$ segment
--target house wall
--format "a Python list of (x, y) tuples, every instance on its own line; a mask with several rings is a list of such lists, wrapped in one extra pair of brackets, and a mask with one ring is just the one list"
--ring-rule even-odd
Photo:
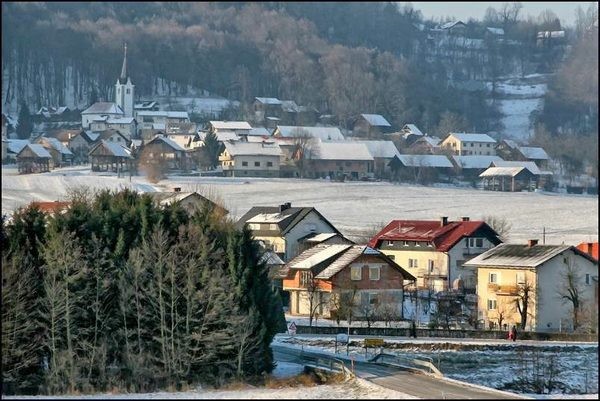
[[(220, 157), (222, 167), (225, 175), (228, 176), (255, 176), (278, 177), (279, 173), (280, 160), (279, 156), (254, 155), (250, 156), (243, 155), (231, 157), (229, 154)], [(267, 166), (268, 162), (272, 162), (272, 166)], [(257, 161), (260, 165), (258, 166), (254, 165)], [(244, 161), (248, 165), (244, 166)]]
[(336, 174), (346, 174), (357, 179), (367, 177), (372, 171), (372, 161), (339, 160), (311, 160), (307, 165), (307, 170), (308, 174), (315, 178), (330, 176), (331, 179), (335, 178)]
[(286, 234), (285, 239), (286, 246), (285, 251), (284, 261), (288, 261), (299, 254), (300, 247), (301, 245), (298, 240), (311, 233), (330, 233), (336, 231), (334, 227), (326, 222), (313, 210), (308, 214)]
[(82, 121), (82, 126), (85, 130), (86, 129), (90, 128), (90, 124), (94, 119), (98, 119), (105, 116), (117, 118), (123, 117), (123, 115), (114, 113), (103, 113), (101, 114), (83, 114), (81, 115)]
[(135, 123), (132, 122), (131, 124), (106, 124), (107, 128), (110, 128), (118, 130), (130, 139), (136, 136), (136, 128)]
[[(383, 253), (393, 258), (395, 262), (412, 274), (417, 278), (417, 286), (421, 288), (428, 287), (426, 277), (430, 275), (431, 283), (436, 290), (440, 291), (451, 288), (453, 282), (460, 276), (463, 281), (465, 290), (475, 290), (477, 282), (475, 268), (463, 267), (463, 263), (495, 246), (488, 238), (474, 236), (461, 239), (458, 243), (447, 252), (436, 251), (433, 247), (428, 247), (424, 241), (420, 247), (414, 246), (404, 246), (402, 241), (392, 241), (393, 245), (389, 245), (387, 241), (382, 241), (378, 248)], [(483, 238), (483, 246), (474, 248), (468, 246), (468, 238)], [(417, 259), (417, 267), (410, 267), (409, 259)], [(433, 270), (429, 266), (429, 260), (433, 261)], [(434, 276), (442, 276), (438, 278)]]
[(494, 143), (485, 142), (463, 141), (459, 140), (453, 136), (450, 136), (444, 140), (441, 146), (452, 150), (455, 155), (485, 155), (496, 156), (496, 151)]

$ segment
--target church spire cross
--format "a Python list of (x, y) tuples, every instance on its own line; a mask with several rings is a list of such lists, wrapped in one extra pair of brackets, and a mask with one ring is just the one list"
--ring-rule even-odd
[(123, 62), (122, 69), (121, 73), (120, 78), (123, 82), (126, 80), (127, 76), (126, 72), (127, 64), (127, 46), (125, 42), (124, 47), (124, 57)]

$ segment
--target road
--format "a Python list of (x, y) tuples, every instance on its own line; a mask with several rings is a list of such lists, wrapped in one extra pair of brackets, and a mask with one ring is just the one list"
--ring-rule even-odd
[[(394, 367), (366, 362), (354, 362), (354, 372), (356, 376), (374, 383), (378, 385), (420, 398), (429, 399), (520, 399), (524, 398), (517, 395), (512, 396), (492, 389), (485, 390), (444, 380), (423, 374), (414, 373), (409, 371)], [(276, 345), (272, 345), (275, 359), (279, 361), (302, 363), (302, 351)], [(304, 350), (304, 354), (312, 354)], [(323, 354), (314, 354), (321, 356)]]

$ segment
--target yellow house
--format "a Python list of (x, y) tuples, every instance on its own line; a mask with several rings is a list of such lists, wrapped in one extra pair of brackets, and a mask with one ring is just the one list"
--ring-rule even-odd
[[(597, 323), (597, 306), (595, 302), (595, 286), (598, 274), (598, 263), (592, 257), (572, 246), (564, 245), (538, 245), (536, 240), (531, 240), (526, 244), (502, 244), (466, 262), (464, 266), (469, 266), (477, 269), (478, 318), (485, 328), (496, 329), (508, 329), (514, 325), (524, 330), (547, 332), (572, 330), (574, 326), (583, 327), (587, 325), (594, 327)], [(579, 295), (581, 305), (578, 309), (576, 323), (572, 303), (563, 297), (568, 292), (569, 280)]]
[(461, 156), (472, 155), (477, 155), (496, 156), (496, 141), (486, 134), (464, 133), (450, 133), (440, 144), (441, 148), (449, 149), (455, 155)]
[(472, 221), (467, 217), (463, 217), (461, 221), (448, 221), (448, 217), (442, 217), (439, 221), (393, 220), (369, 241), (369, 246), (379, 250), (396, 262), (417, 278), (417, 288), (431, 288), (437, 292), (449, 289), (455, 281), (459, 279), (466, 290), (474, 294), (476, 286), (476, 274), (475, 269), (464, 266), (464, 262), (488, 250), (501, 242), (496, 232), (483, 221)]

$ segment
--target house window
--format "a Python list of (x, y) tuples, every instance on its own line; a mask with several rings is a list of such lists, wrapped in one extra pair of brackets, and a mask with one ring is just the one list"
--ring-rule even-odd
[(393, 246), (393, 241), (388, 241), (388, 246)]
[(470, 143), (470, 146), (473, 147), (474, 147), (474, 143)]
[(395, 255), (386, 255), (389, 259), (394, 260), (395, 260)]
[(586, 274), (585, 277), (585, 281), (586, 285), (589, 285), (590, 283), (590, 274)]
[(126, 89), (126, 94), (130, 94), (130, 89), (128, 89), (130, 88)]
[(260, 167), (260, 162), (259, 161), (255, 161), (254, 164), (255, 167)]
[(413, 259), (409, 258), (408, 260), (409, 264), (409, 267), (412, 268), (416, 268), (418, 267), (418, 263), (417, 259)]
[(489, 142), (488, 144), (485, 145), (489, 148), (490, 146)]
[(497, 273), (490, 273), (489, 276), (489, 283), (491, 283), (496, 284), (498, 281), (498, 277)]
[(267, 161), (267, 167), (272, 167), (273, 166), (273, 162), (269, 161), (268, 163)]
[(243, 161), (242, 164), (242, 166), (248, 166), (248, 162), (247, 161)]
[(300, 272), (300, 285), (303, 286), (307, 286), (310, 282), (312, 278), (311, 272)]
[(482, 246), (483, 248), (483, 238), (476, 238), (475, 241), (475, 247), (481, 248)]
[(378, 293), (371, 292), (373, 293), (368, 293), (369, 295), (369, 304), (372, 305), (377, 305), (378, 303)]
[(421, 245), (421, 243), (417, 241), (416, 240), (415, 245), (416, 247), (420, 247)]
[(523, 272), (517, 272), (516, 278), (517, 284), (524, 284), (525, 282), (525, 273)]
[(434, 261), (430, 259), (428, 261), (428, 268), (430, 273), (433, 272), (434, 266)]
[(277, 224), (270, 224), (269, 227), (270, 230), (277, 230)]
[(260, 224), (254, 223), (249, 223), (248, 226), (249, 229), (252, 230), (259, 230), (260, 228)]
[(351, 280), (357, 281), (362, 279), (362, 267), (360, 266), (352, 266), (351, 269)]
[(409, 242), (407, 241), (403, 241), (403, 246), (409, 246)]
[(427, 243), (427, 247), (433, 247), (433, 243)]
[(495, 300), (488, 300), (487, 305), (488, 303), (488, 310), (496, 310), (497, 308), (497, 301)]
[(346, 160), (345, 165), (349, 167), (350, 165), (351, 167), (351, 162), (347, 161)]
[(376, 266), (378, 267), (369, 267), (369, 279), (372, 280), (380, 280), (380, 267)]

